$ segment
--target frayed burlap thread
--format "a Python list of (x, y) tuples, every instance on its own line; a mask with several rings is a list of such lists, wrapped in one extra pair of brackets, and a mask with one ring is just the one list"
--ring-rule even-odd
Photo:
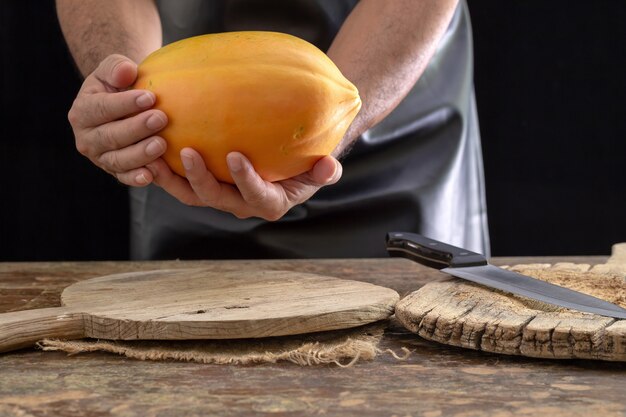
[[(43, 351), (62, 351), (72, 355), (91, 352), (108, 352), (139, 360), (167, 361), (167, 360), (227, 365), (245, 365), (266, 363), (289, 362), (302, 366), (333, 364), (342, 367), (351, 366), (361, 360), (371, 360), (381, 353), (379, 346), (387, 322), (368, 325), (353, 329), (325, 332), (304, 335), (258, 339), (228, 340), (155, 341), (117, 341), (86, 339), (74, 340), (59, 340), (45, 339), (37, 344)], [(392, 352), (395, 358), (402, 359), (407, 355), (399, 356)]]

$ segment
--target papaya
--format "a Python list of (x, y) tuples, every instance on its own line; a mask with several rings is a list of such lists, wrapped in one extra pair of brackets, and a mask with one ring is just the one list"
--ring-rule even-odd
[(155, 51), (138, 65), (138, 76), (133, 88), (151, 90), (156, 96), (155, 106), (168, 116), (169, 124), (159, 134), (167, 141), (167, 150), (162, 157), (177, 175), (185, 176), (179, 152), (186, 147), (191, 147), (201, 154), (208, 169), (219, 181), (233, 183), (226, 162), (226, 154), (236, 150), (246, 156), (263, 179), (272, 182), (292, 177), (307, 171), (322, 157), (331, 153), (339, 143), (361, 107), (361, 102), (357, 89), (341, 72), (326, 54), (305, 40), (283, 33), (255, 31), (210, 34), (184, 39), (165, 46)]

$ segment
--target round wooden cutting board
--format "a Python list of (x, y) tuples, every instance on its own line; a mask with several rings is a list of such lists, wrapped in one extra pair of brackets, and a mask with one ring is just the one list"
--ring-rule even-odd
[[(396, 307), (396, 316), (406, 328), (426, 339), (450, 345), (496, 353), (534, 357), (564, 359), (595, 359), (613, 361), (626, 361), (626, 320), (622, 320), (568, 310), (495, 290), (457, 278), (429, 283), (401, 300)], [(517, 272), (589, 294), (626, 308), (626, 244), (618, 244), (613, 247), (613, 255), (606, 264), (590, 267), (590, 265), (565, 263), (552, 265), (546, 264), (520, 265), (510, 268)]]
[(95, 278), (77, 283), (65, 289), (61, 296), (63, 307), (23, 311), (0, 314), (0, 352), (32, 345), (41, 339), (54, 337), (72, 339), (87, 337), (130, 340), (137, 339), (223, 339), (254, 338), (298, 334), (354, 327), (387, 318), (392, 315), (399, 296), (395, 291), (371, 284), (300, 272), (245, 270), (233, 272), (214, 272), (207, 268), (125, 273)]

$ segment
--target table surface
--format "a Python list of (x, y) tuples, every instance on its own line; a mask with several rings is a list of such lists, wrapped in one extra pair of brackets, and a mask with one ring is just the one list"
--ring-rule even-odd
[[(0, 416), (172, 416), (221, 415), (228, 416), (265, 415), (298, 416), (306, 415), (377, 416), (536, 416), (626, 416), (626, 363), (574, 360), (560, 361), (498, 355), (451, 347), (426, 341), (393, 324), (385, 332), (381, 347), (399, 352), (403, 346), (413, 351), (406, 361), (399, 361), (388, 354), (382, 354), (377, 359), (347, 368), (332, 366), (301, 367), (290, 363), (246, 366), (209, 365), (192, 363), (138, 361), (103, 352), (69, 356), (64, 353), (27, 349), (0, 355)], [(69, 284), (99, 275), (161, 268), (207, 266), (219, 271), (243, 267), (308, 272), (364, 281), (393, 288), (403, 296), (431, 280), (442, 279), (445, 275), (400, 258), (384, 259), (220, 261), (105, 262), (0, 263), (0, 312), (57, 306), (61, 291)], [(566, 258), (495, 258), (493, 264), (550, 263), (561, 261), (596, 264), (604, 262), (606, 257), (570, 257)]]

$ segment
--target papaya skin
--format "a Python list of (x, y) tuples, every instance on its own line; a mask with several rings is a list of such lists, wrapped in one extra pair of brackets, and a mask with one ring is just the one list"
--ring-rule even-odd
[(311, 169), (320, 158), (331, 153), (340, 142), (361, 107), (361, 101), (356, 87), (343, 76), (335, 64), (320, 50), (304, 40), (283, 33), (250, 31), (212, 34), (185, 39), (168, 45), (154, 52), (139, 64), (137, 79), (133, 88), (152, 91), (156, 97), (155, 107), (168, 115), (169, 123), (159, 134), (167, 141), (167, 149), (163, 158), (172, 170), (180, 176), (186, 176), (180, 157), (180, 151), (188, 146), (200, 153), (208, 169), (219, 181), (234, 184), (226, 162), (226, 154), (235, 151), (244, 154), (264, 180), (274, 182), (297, 176)]

